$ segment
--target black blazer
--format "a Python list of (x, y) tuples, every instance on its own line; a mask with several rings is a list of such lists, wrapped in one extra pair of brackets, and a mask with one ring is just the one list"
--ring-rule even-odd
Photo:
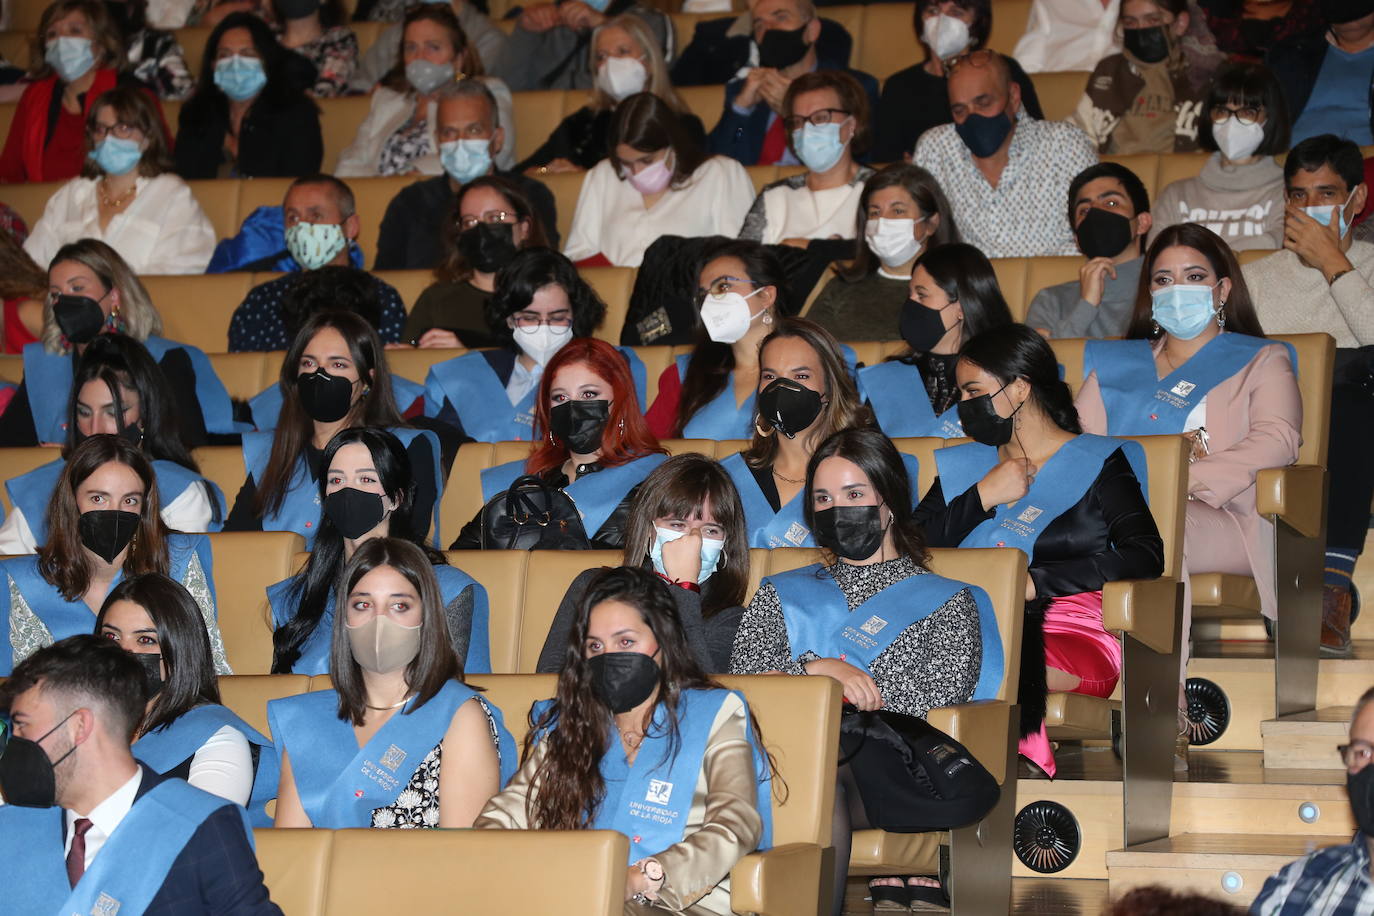
[[(238, 140), (237, 174), (244, 177), (299, 177), (319, 172), (323, 156), (323, 145), (317, 105), (301, 92), (282, 93), (271, 99), (265, 90), (245, 115)], [(175, 148), (176, 172), (186, 180), (215, 178), (224, 159), (224, 141), (229, 129), (228, 106), (221, 92), (220, 98), (192, 99), (181, 110)]]

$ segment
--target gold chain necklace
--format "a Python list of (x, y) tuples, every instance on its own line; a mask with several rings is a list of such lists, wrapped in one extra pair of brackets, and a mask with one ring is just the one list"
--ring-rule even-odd
[(772, 474), (778, 479), (791, 484), (802, 484), (806, 481), (804, 478), (800, 479), (795, 479), (784, 476), (775, 469), (773, 469)]
[(389, 706), (375, 706), (368, 704), (364, 704), (367, 709), (378, 711), (387, 711), (396, 709), (402, 706), (414, 696), (413, 694), (404, 698), (398, 702)]
[(99, 198), (102, 205), (108, 208), (117, 209), (128, 203), (136, 194), (138, 189), (136, 185), (125, 194), (118, 199), (112, 200), (107, 196), (106, 192), (107, 180), (103, 180), (98, 187)]

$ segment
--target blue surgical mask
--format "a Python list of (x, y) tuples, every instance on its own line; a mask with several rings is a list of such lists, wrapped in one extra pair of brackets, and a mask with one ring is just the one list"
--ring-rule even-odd
[[(701, 550), (701, 568), (697, 581), (699, 586), (717, 570), (725, 543), (724, 539), (711, 539), (703, 536)], [(662, 553), (663, 544), (682, 538), (686, 532), (670, 530), (654, 526), (655, 540), (650, 549), (650, 558), (655, 571), (666, 576)]]
[(347, 246), (347, 240), (340, 225), (329, 223), (319, 223), (299, 222), (285, 229), (285, 239), (288, 250), (294, 260), (306, 270), (315, 270), (329, 263)]
[(799, 160), (812, 172), (823, 173), (834, 167), (840, 161), (848, 141), (841, 141), (840, 133), (843, 122), (832, 122), (820, 125), (808, 123), (792, 134), (793, 145)]
[(1161, 328), (1171, 336), (1183, 340), (1190, 340), (1198, 336), (1216, 316), (1217, 310), (1212, 298), (1214, 286), (1202, 285), (1175, 284), (1152, 291), (1152, 316)]
[(215, 62), (213, 81), (231, 100), (241, 102), (256, 96), (264, 87), (267, 80), (262, 61), (258, 58), (239, 55), (232, 55)]
[(45, 61), (54, 69), (61, 80), (69, 84), (82, 77), (95, 66), (95, 61), (91, 39), (79, 36), (61, 36), (47, 43), (45, 50)]
[(488, 173), (492, 165), (489, 139), (465, 139), (454, 141), (447, 141), (440, 144), (440, 159), (445, 172), (460, 184), (465, 184)]
[(90, 153), (90, 157), (102, 171), (109, 175), (124, 175), (137, 166), (141, 160), (143, 152), (138, 143), (131, 139), (122, 139), (108, 134)]
[(1343, 238), (1349, 230), (1350, 222), (1345, 218), (1344, 205), (1323, 205), (1321, 206), (1311, 206), (1303, 208), (1305, 213), (1323, 226), (1331, 226), (1334, 213), (1339, 215), (1338, 220), (1339, 236)]
[(418, 93), (425, 94), (433, 92), (454, 78), (454, 69), (452, 63), (442, 64), (423, 59), (417, 59), (412, 61), (405, 66), (405, 74), (408, 82)]

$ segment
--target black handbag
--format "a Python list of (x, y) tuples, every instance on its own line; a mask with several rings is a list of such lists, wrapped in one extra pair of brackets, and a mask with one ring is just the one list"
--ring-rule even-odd
[(872, 827), (898, 833), (911, 833), (960, 828), (977, 822), (996, 805), (1001, 792), (994, 778), (963, 745), (923, 719), (888, 710), (861, 711), (845, 703), (840, 727), (841, 763), (849, 765)]
[(481, 514), (481, 549), (590, 549), (590, 542), (575, 504), (565, 492), (546, 483), (536, 475), (525, 475), (515, 480), (507, 490), (494, 496), (483, 508)]

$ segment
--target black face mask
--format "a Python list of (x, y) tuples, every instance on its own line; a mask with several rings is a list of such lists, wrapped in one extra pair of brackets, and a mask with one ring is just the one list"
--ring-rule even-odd
[(1368, 836), (1374, 836), (1374, 766), (1368, 765), (1355, 774), (1347, 774), (1347, 790), (1354, 817), (1360, 830)]
[(78, 532), (82, 545), (110, 564), (133, 540), (141, 520), (139, 513), (120, 510), (92, 510), (82, 514), (78, 522)]
[(760, 418), (790, 439), (809, 427), (819, 415), (823, 406), (820, 394), (790, 379), (779, 378), (768, 384), (758, 396), (757, 403)]
[(973, 155), (978, 158), (986, 158), (994, 154), (1001, 146), (1013, 129), (1014, 123), (1006, 111), (989, 117), (978, 114), (969, 114), (963, 123), (956, 123), (955, 128), (957, 134)]
[(283, 19), (302, 19), (309, 16), (320, 8), (320, 0), (276, 0), (278, 11)]
[(901, 336), (916, 353), (924, 353), (932, 350), (951, 329), (946, 329), (943, 324), (942, 311), (926, 307), (917, 301), (909, 299), (903, 307), (899, 321), (899, 331)]
[(1008, 417), (1000, 417), (994, 409), (992, 398), (1006, 388), (1005, 384), (1002, 389), (992, 395), (982, 395), (958, 402), (957, 410), (964, 433), (983, 445), (994, 447), (999, 447), (1010, 441), (1014, 427), (1014, 417), (1020, 406)]
[(837, 506), (813, 513), (812, 535), (818, 544), (838, 556), (855, 561), (864, 560), (874, 555), (881, 547), (886, 529), (881, 517), (881, 506)]
[(161, 654), (139, 653), (131, 653), (138, 662), (142, 665), (147, 683), (148, 694), (150, 698), (160, 693), (165, 683), (162, 676), (161, 665), (162, 658)]
[(588, 666), (592, 681), (592, 691), (615, 714), (627, 712), (644, 702), (650, 696), (660, 680), (660, 669), (652, 657), (638, 652), (607, 652), (588, 659)]
[(564, 401), (551, 409), (549, 423), (552, 434), (565, 444), (571, 453), (586, 455), (594, 453), (601, 447), (609, 413), (609, 401), (603, 400)]
[(297, 390), (304, 410), (313, 420), (323, 423), (337, 422), (347, 416), (352, 407), (353, 399), (353, 382), (343, 377), (329, 375), (322, 368), (310, 373), (303, 373), (297, 377)]
[(758, 42), (759, 52), (759, 63), (761, 67), (780, 69), (788, 67), (800, 61), (810, 47), (803, 34), (805, 26), (792, 30), (770, 29), (765, 32), (762, 40)]
[(1129, 218), (1121, 214), (1097, 207), (1090, 207), (1082, 220), (1074, 230), (1080, 250), (1087, 258), (1109, 257), (1113, 258), (1121, 254), (1133, 241), (1134, 237)]
[(457, 249), (465, 261), (475, 270), (482, 273), (495, 273), (512, 261), (518, 251), (513, 239), (514, 224), (480, 222), (470, 228), (461, 232), (457, 239)]
[(55, 767), (75, 750), (75, 745), (55, 761), (51, 761), (40, 743), (64, 724), (76, 712), (74, 711), (36, 741), (10, 735), (0, 759), (0, 791), (6, 803), (29, 808), (49, 808), (56, 805), (56, 792)]
[(101, 332), (106, 320), (98, 301), (87, 296), (69, 295), (59, 295), (52, 306), (54, 319), (63, 336), (72, 344), (85, 344), (92, 340)]
[(327, 495), (323, 502), (323, 512), (345, 539), (356, 540), (375, 528), (385, 517), (386, 511), (381, 494), (359, 490), (351, 487), (345, 487)]
[(1157, 63), (1167, 58), (1170, 50), (1170, 44), (1165, 26), (1156, 26), (1148, 28), (1124, 29), (1123, 47), (1140, 61), (1146, 63)]

